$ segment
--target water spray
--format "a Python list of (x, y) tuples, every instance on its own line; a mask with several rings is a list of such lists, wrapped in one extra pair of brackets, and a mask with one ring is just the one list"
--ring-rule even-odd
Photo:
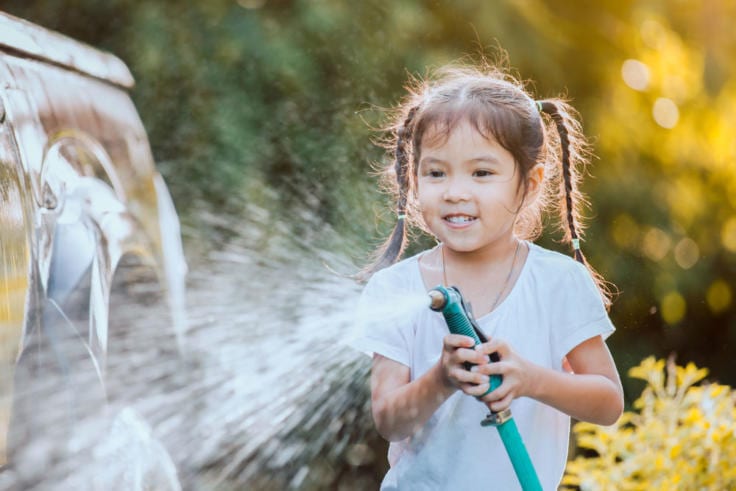
[[(500, 412), (491, 411), (481, 423), (481, 426), (493, 426), (497, 428), (517, 476), (524, 491), (542, 491), (542, 487), (512, 415), (510, 408)], [(476, 345), (487, 342), (487, 338), (480, 329), (472, 315), (469, 307), (465, 302), (458, 288), (452, 287), (437, 286), (429, 292), (431, 309), (442, 313), (451, 333), (464, 335), (473, 338)], [(486, 394), (500, 386), (503, 378), (499, 375), (491, 375), (489, 389)], [(490, 355), (491, 362), (496, 362), (500, 360), (499, 354), (495, 352)], [(466, 368), (470, 368), (471, 364), (466, 363)]]

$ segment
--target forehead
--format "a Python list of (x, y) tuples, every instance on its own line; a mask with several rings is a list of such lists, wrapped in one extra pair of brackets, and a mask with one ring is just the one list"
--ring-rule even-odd
[(460, 138), (480, 142), (491, 139), (495, 142), (495, 137), (490, 133), (487, 138), (483, 132), (468, 120), (463, 119), (455, 122), (435, 122), (428, 126), (421, 137), (421, 148), (437, 148), (448, 144), (448, 140), (452, 138)]
[(497, 140), (490, 131), (482, 131), (469, 121), (464, 120), (451, 127), (438, 124), (428, 127), (420, 142), (420, 162), (432, 158), (436, 158), (444, 160), (464, 160), (475, 159), (485, 156), (489, 156), (501, 163), (507, 163), (514, 164), (514, 158)]

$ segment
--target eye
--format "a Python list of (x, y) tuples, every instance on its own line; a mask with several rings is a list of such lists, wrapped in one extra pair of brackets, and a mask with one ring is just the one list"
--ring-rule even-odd
[(422, 174), (424, 175), (431, 178), (440, 178), (444, 177), (445, 173), (443, 171), (436, 169), (430, 169), (426, 171)]
[(488, 177), (496, 174), (492, 171), (487, 169), (479, 169), (475, 171), (474, 170), (473, 176), (476, 177)]

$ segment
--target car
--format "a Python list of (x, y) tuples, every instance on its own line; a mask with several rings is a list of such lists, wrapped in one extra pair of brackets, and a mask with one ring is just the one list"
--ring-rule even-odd
[[(101, 435), (113, 435), (116, 425), (146, 420), (145, 411), (135, 409), (136, 401), (148, 396), (150, 370), (163, 359), (177, 359), (186, 327), (184, 304), (186, 268), (177, 214), (166, 185), (155, 165), (147, 135), (130, 95), (135, 82), (128, 68), (119, 58), (42, 27), (0, 12), (0, 467), (0, 481), (25, 489), (42, 480), (49, 467), (86, 448), (109, 448)], [(86, 444), (80, 444), (81, 429), (94, 420), (103, 425), (103, 431), (86, 432)], [(162, 464), (171, 475), (171, 460), (162, 449)], [(167, 486), (156, 487), (177, 489), (174, 477)]]

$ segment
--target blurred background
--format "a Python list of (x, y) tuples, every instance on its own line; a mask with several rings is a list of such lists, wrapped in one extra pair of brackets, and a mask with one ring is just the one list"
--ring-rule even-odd
[[(186, 250), (196, 272), (197, 257), (210, 257), (256, 225), (260, 235), (245, 248), (264, 264), (284, 258), (271, 254), (273, 241), (289, 241), (293, 267), (355, 273), (392, 226), (392, 202), (378, 190), (371, 166), (384, 158), (381, 150), (371, 143), (386, 111), (401, 98), (408, 77), (465, 57), (494, 56), (498, 45), (508, 52), (510, 64), (540, 97), (566, 94), (580, 112), (597, 156), (582, 187), (590, 198), (589, 229), (583, 248), (593, 266), (621, 290), (610, 314), (619, 331), (608, 341), (625, 384), (629, 405), (642, 389), (625, 374), (649, 354), (664, 358), (674, 352), (680, 365), (690, 361), (710, 369), (710, 380), (736, 385), (734, 281), (736, 277), (736, 63), (736, 3), (726, 0), (602, 0), (515, 0), (495, 1), (369, 0), (351, 3), (332, 0), (215, 0), (184, 2), (169, 0), (10, 0), (1, 9), (115, 54), (127, 63), (138, 83), (131, 94), (147, 129), (156, 161), (169, 185), (182, 219)], [(560, 250), (554, 234), (545, 234), (540, 244)], [(272, 277), (273, 289), (284, 288), (277, 277)], [(225, 288), (212, 277), (212, 288)]]

